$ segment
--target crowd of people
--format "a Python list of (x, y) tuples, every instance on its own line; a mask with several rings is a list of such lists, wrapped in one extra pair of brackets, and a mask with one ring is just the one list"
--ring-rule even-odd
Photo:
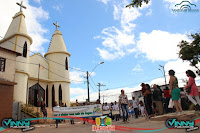
[[(142, 83), (141, 86), (141, 94), (142, 92), (143, 99), (139, 101), (139, 99), (135, 99), (135, 97), (132, 97), (132, 101), (130, 104), (127, 96), (124, 92), (124, 90), (121, 90), (121, 93), (119, 97), (119, 101), (118, 104), (115, 100), (114, 104), (111, 102), (109, 107), (107, 103), (103, 104), (103, 110), (105, 111), (109, 111), (109, 116), (111, 116), (113, 120), (114, 119), (119, 120), (120, 116), (123, 117), (123, 122), (128, 123), (128, 121), (129, 117), (134, 116), (137, 120), (138, 116), (144, 117), (145, 116), (148, 120), (152, 117), (157, 115), (161, 115), (165, 113), (170, 113), (174, 112), (178, 114), (183, 112), (183, 110), (193, 109), (193, 107), (196, 111), (200, 111), (200, 105), (199, 92), (195, 82), (196, 75), (193, 71), (189, 70), (186, 71), (186, 75), (190, 78), (189, 79), (185, 88), (179, 88), (178, 84), (178, 80), (176, 76), (175, 75), (175, 71), (170, 69), (168, 73), (170, 77), (169, 83), (169, 87), (165, 85), (165, 89), (161, 91), (161, 89), (158, 85), (154, 84), (152, 88), (151, 88), (149, 84)], [(112, 116), (112, 112), (118, 110), (119, 110), (119, 116), (115, 114), (113, 115)], [(185, 89), (186, 91), (183, 90)], [(193, 105), (194, 107), (191, 106)]]
[[(166, 113), (170, 113), (174, 112), (178, 114), (183, 112), (183, 110), (188, 110), (189, 108), (192, 109), (192, 105), (193, 105), (195, 110), (198, 111), (200, 110), (200, 105), (199, 92), (197, 87), (195, 81), (196, 76), (193, 71), (189, 70), (186, 71), (186, 75), (190, 78), (189, 79), (185, 88), (179, 88), (178, 84), (178, 80), (176, 76), (175, 75), (175, 71), (170, 69), (168, 73), (170, 77), (169, 83), (169, 87), (165, 85), (165, 89), (162, 90), (159, 85), (154, 84), (151, 88), (149, 84), (142, 83), (141, 86), (141, 90), (142, 98), (138, 99), (138, 97), (133, 97), (129, 100), (123, 89), (122, 88), (121, 93), (119, 96), (119, 102), (115, 101), (110, 103), (111, 104), (105, 103), (103, 103), (102, 108), (102, 109), (104, 113), (103, 114), (108, 116), (114, 120), (119, 121), (121, 117), (122, 118), (124, 123), (129, 123), (130, 117), (135, 117), (135, 119), (138, 119), (138, 117), (145, 117), (149, 120), (152, 117)], [(100, 100), (98, 98), (95, 104), (101, 104)], [(76, 100), (75, 106), (80, 106), (78, 102), (78, 100)], [(87, 105), (90, 105), (90, 103), (85, 103), (81, 106)], [(44, 110), (44, 115), (45, 113), (45, 107), (40, 109)], [(75, 124), (73, 120), (71, 120), (71, 124)], [(57, 119), (56, 124), (57, 126), (58, 121)], [(82, 123), (85, 124), (86, 120)]]

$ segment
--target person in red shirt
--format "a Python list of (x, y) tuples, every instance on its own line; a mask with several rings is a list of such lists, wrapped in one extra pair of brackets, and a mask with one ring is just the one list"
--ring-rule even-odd
[(165, 112), (168, 113), (170, 112), (170, 109), (168, 108), (169, 102), (171, 97), (169, 88), (166, 86), (166, 88), (164, 90), (165, 104), (164, 108), (165, 106)]
[[(186, 85), (185, 89), (189, 88), (190, 87), (191, 87), (191, 91), (189, 95), (188, 94), (188, 98), (195, 106), (195, 110), (200, 110), (200, 102), (198, 89), (196, 85), (195, 80), (196, 76), (193, 71), (189, 70), (188, 71), (187, 69), (186, 74), (189, 78), (188, 84)], [(195, 99), (193, 99), (194, 96)]]

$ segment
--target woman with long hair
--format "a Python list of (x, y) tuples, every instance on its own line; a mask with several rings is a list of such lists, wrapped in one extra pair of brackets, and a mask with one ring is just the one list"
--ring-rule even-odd
[[(200, 102), (198, 89), (196, 85), (195, 80), (196, 76), (193, 71), (189, 70), (188, 71), (187, 69), (186, 74), (189, 78), (188, 84), (186, 85), (185, 89), (189, 88), (190, 87), (191, 87), (191, 91), (188, 96), (188, 98), (195, 106), (195, 110), (200, 110)], [(196, 102), (195, 100), (196, 98)]]
[(173, 70), (169, 70), (170, 81), (169, 82), (170, 87), (170, 91), (172, 98), (173, 101), (176, 109), (176, 113), (181, 113), (182, 112), (182, 108), (181, 105), (178, 100), (179, 100), (180, 96), (180, 90), (178, 86), (178, 80), (176, 76), (175, 75), (175, 71)]
[(145, 90), (144, 95), (145, 101), (144, 99), (145, 103), (145, 107), (149, 118), (150, 119), (153, 114), (152, 107), (152, 92), (150, 88), (149, 84), (147, 84), (145, 85), (146, 89), (146, 92)]

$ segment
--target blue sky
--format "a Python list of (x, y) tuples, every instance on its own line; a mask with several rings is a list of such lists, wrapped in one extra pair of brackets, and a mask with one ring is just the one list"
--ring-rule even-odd
[[(71, 100), (79, 99), (81, 102), (87, 98), (87, 86), (84, 82), (85, 71), (91, 71), (99, 62), (104, 61), (105, 63), (97, 67), (91, 77), (96, 85), (98, 81), (107, 86), (101, 90), (110, 89), (102, 92), (107, 97), (106, 101), (110, 102), (114, 99), (116, 100), (121, 88), (125, 89), (128, 94), (133, 91), (140, 89), (139, 84), (143, 82), (152, 84), (154, 83), (162, 85), (164, 81), (162, 72), (158, 70), (160, 64), (165, 66), (166, 75), (168, 70), (173, 69), (179, 74), (177, 76), (180, 81), (180, 86), (183, 86), (182, 79), (187, 79), (184, 72), (188, 69), (195, 69), (189, 66), (189, 62), (182, 62), (177, 55), (178, 51), (177, 44), (183, 39), (188, 40), (187, 34), (199, 31), (200, 24), (199, 19), (200, 12), (194, 13), (172, 13), (173, 6), (182, 0), (153, 0), (147, 5), (143, 5), (142, 8), (124, 8), (132, 0), (44, 0), (24, 0), (24, 5), (28, 7), (24, 12), (26, 16), (27, 29), (34, 42), (30, 50), (43, 54), (47, 52), (51, 37), (55, 29), (54, 22), (58, 21), (64, 39), (69, 53), (71, 54), (70, 61), (70, 66), (81, 70), (80, 72), (70, 68), (70, 78), (74, 80), (83, 81), (82, 83), (76, 83), (72, 82), (70, 86), (71, 90)], [(0, 29), (1, 27), (0, 36), (4, 36), (7, 29), (15, 13), (19, 11), (19, 7), (15, 4), (17, 0), (6, 0), (0, 6), (0, 14), (5, 21), (1, 21)], [(97, 99), (97, 87), (91, 82), (90, 91), (92, 100)], [(196, 8), (200, 10), (200, 4), (198, 0), (190, 0), (190, 2), (197, 5)], [(111, 94), (116, 96), (111, 97)]]

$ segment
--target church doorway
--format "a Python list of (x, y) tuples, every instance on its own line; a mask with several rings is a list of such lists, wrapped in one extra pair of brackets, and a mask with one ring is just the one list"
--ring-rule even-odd
[(45, 92), (43, 88), (38, 84), (38, 83), (34, 85), (29, 88), (29, 104), (30, 104), (36, 107), (39, 107), (41, 103), (41, 101), (45, 101)]

